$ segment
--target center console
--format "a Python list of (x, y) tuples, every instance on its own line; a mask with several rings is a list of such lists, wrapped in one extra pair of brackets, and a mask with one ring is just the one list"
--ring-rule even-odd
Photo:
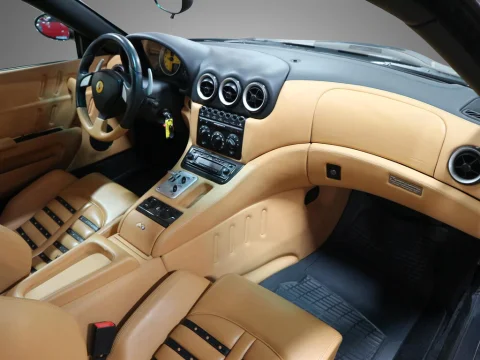
[(238, 160), (241, 159), (242, 153), (243, 139), (246, 120), (244, 116), (239, 115), (208, 107), (203, 106), (200, 110), (198, 124), (197, 141), (199, 145), (205, 148)]
[(183, 168), (212, 181), (219, 184), (224, 184), (228, 182), (240, 171), (243, 166), (243, 164), (218, 155), (198, 147), (192, 146), (182, 162), (182, 168)]

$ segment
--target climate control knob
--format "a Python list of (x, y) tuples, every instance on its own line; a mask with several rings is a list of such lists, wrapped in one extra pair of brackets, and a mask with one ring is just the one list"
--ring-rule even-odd
[(199, 140), (200, 144), (204, 146), (208, 144), (210, 140), (211, 136), (211, 131), (209, 127), (205, 125), (202, 125), (199, 130)]
[(222, 133), (217, 131), (218, 132), (214, 132), (211, 138), (211, 144), (214, 150), (219, 151), (223, 149), (225, 145), (225, 139)]
[(231, 134), (227, 137), (226, 142), (226, 146), (230, 153), (235, 153), (239, 147), (240, 145), (240, 141), (237, 135), (233, 134)]

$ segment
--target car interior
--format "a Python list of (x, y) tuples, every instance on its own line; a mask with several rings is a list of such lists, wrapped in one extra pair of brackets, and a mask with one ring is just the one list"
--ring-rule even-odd
[[(56, 21), (62, 38), (74, 36), (80, 59), (0, 71), (0, 358), (5, 359), (99, 359), (172, 360), (339, 359), (343, 360), (480, 359), (480, 141), (479, 54), (458, 29), (468, 6), (446, 2), (437, 8), (428, 2), (371, 1), (405, 21), (436, 48), (455, 69), (422, 72), (399, 60), (381, 60), (383, 48), (363, 44), (323, 45), (320, 50), (309, 45), (253, 39), (189, 39), (161, 33), (125, 33), (79, 0), (24, 0), (45, 13), (36, 22), (37, 31)], [(460, 15), (454, 22), (441, 20), (454, 5)], [(183, 0), (178, 15), (188, 10), (194, 0)], [(480, 27), (480, 10), (467, 21)]]

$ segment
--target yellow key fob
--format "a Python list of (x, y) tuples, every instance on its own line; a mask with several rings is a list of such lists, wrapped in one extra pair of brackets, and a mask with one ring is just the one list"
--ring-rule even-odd
[(165, 127), (165, 131), (166, 139), (172, 139), (174, 136), (174, 131), (173, 120), (174, 119), (170, 118), (166, 120), (165, 121), (164, 125)]

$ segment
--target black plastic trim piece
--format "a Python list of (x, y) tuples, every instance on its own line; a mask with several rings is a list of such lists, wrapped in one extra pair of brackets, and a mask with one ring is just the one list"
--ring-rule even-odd
[(52, 258), (51, 260), (46, 254), (42, 253), (38, 255), (40, 259), (44, 261), (45, 263), (50, 264), (48, 263), (52, 262)]
[(90, 220), (84, 216), (83, 215), (79, 217), (80, 222), (81, 221), (89, 227), (96, 232), (100, 229), (99, 227)]
[(37, 221), (35, 217), (31, 217), (30, 221), (35, 227), (45, 238), (49, 239), (51, 236), (51, 234), (46, 230), (44, 226)]
[[(147, 217), (166, 228), (167, 228), (180, 217), (183, 213), (167, 204), (154, 197), (150, 197), (137, 207), (136, 210)], [(168, 217), (163, 216), (162, 218), (162, 213), (166, 213)]]
[(199, 360), (179, 344), (176, 341), (169, 337), (170, 338), (167, 338), (164, 344), (169, 347), (176, 353), (181, 357), (186, 360)]
[(23, 142), (37, 138), (59, 132), (63, 130), (63, 128), (61, 127), (56, 127), (58, 128), (53, 128), (48, 130), (34, 133), (26, 135), (23, 135), (14, 139), (15, 143), (19, 143)]
[(86, 240), (82, 237), (72, 229), (70, 228), (65, 232), (68, 234), (76, 240), (81, 243), (85, 241)]
[(69, 249), (57, 241), (53, 243), (53, 245), (64, 254), (69, 251)]
[(341, 170), (342, 170), (340, 166), (332, 164), (327, 164), (326, 167), (326, 174), (327, 178), (335, 180), (341, 180)]
[[(182, 168), (202, 177), (212, 181), (218, 184), (226, 184), (242, 169), (244, 165), (238, 162), (216, 154), (196, 146), (192, 146), (189, 151), (189, 152), (184, 158), (181, 164)], [(232, 171), (227, 175), (209, 172), (207, 168), (196, 165), (197, 158), (202, 158), (206, 160), (214, 162), (218, 164), (224, 164), (224, 167), (227, 167)]]
[(195, 333), (223, 355), (226, 356), (230, 353), (230, 349), (224, 345), (214, 337), (202, 328), (190, 320), (185, 319), (180, 323)]
[(76, 211), (76, 209), (72, 206), (65, 200), (59, 196), (57, 196), (56, 199), (59, 203), (65, 207), (70, 213), (74, 214)]
[(46, 206), (46, 207), (43, 208), (43, 211), (53, 220), (60, 226), (62, 226), (64, 223), (53, 211)]
[(23, 227), (18, 227), (20, 228), (16, 229), (17, 233), (25, 240), (32, 250), (34, 250), (38, 248), (38, 247), (30, 238), (25, 232), (22, 228)]

